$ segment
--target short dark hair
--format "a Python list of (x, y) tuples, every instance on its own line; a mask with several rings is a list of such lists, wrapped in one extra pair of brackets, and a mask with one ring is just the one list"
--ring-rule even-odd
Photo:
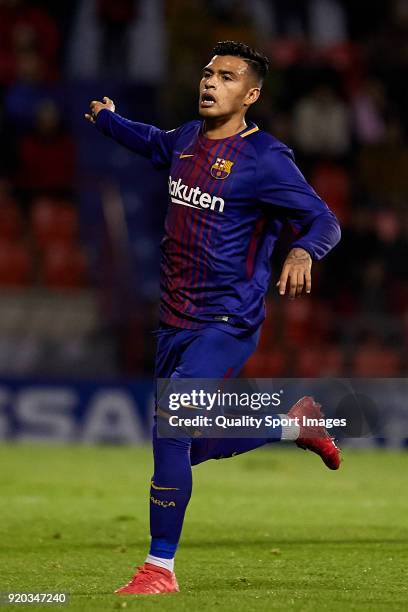
[(247, 62), (257, 77), (261, 85), (262, 85), (269, 68), (269, 61), (267, 57), (259, 51), (242, 42), (230, 41), (219, 41), (213, 49), (213, 55), (219, 55), (223, 56), (228, 55), (240, 57)]

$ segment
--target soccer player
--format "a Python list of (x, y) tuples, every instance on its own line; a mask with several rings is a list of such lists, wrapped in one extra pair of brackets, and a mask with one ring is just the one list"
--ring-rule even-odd
[[(216, 44), (212, 58), (203, 70), (199, 87), (199, 118), (170, 131), (128, 120), (116, 114), (114, 102), (105, 96), (102, 101), (92, 101), (85, 117), (103, 133), (129, 149), (150, 159), (155, 166), (169, 168), (169, 201), (161, 250), (161, 301), (155, 374), (156, 378), (219, 378), (236, 376), (256, 347), (261, 325), (265, 317), (264, 298), (270, 277), (270, 258), (283, 224), (289, 221), (299, 232), (283, 265), (278, 284), (279, 293), (293, 299), (311, 291), (311, 261), (322, 259), (341, 238), (338, 220), (307, 182), (295, 164), (291, 150), (246, 118), (247, 111), (259, 98), (269, 61), (259, 52), (242, 43), (226, 41)], [(297, 445), (317, 453), (331, 470), (340, 466), (340, 453), (324, 427), (283, 426), (268, 439), (213, 439), (191, 438), (173, 439), (158, 437), (156, 423), (153, 430), (154, 471), (150, 491), (150, 515), (151, 545), (146, 561), (127, 585), (117, 590), (119, 594), (165, 593), (179, 591), (174, 571), (174, 560), (192, 487), (192, 466), (212, 458), (229, 457), (280, 439), (296, 441)], [(321, 418), (320, 406), (306, 396), (290, 409), (289, 417)]]

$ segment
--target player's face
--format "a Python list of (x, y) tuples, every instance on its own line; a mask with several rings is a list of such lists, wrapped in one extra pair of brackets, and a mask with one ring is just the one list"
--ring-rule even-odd
[(204, 118), (213, 119), (232, 116), (239, 113), (243, 114), (251, 104), (258, 99), (260, 91), (250, 67), (243, 59), (233, 56), (214, 56), (209, 63), (203, 70), (199, 88), (199, 114)]

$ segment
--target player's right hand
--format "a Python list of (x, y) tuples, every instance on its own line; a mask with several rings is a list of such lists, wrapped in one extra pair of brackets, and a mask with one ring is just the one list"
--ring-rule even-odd
[(90, 121), (91, 123), (95, 123), (97, 115), (101, 110), (106, 109), (115, 112), (115, 104), (111, 99), (104, 95), (102, 102), (94, 100), (90, 103), (90, 113), (86, 113), (84, 116), (86, 120)]

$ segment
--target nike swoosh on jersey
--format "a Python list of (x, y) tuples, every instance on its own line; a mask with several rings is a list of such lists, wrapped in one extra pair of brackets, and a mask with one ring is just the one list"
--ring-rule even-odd
[(180, 154), (179, 158), (181, 159), (185, 158), (192, 157), (195, 155), (193, 154)]

